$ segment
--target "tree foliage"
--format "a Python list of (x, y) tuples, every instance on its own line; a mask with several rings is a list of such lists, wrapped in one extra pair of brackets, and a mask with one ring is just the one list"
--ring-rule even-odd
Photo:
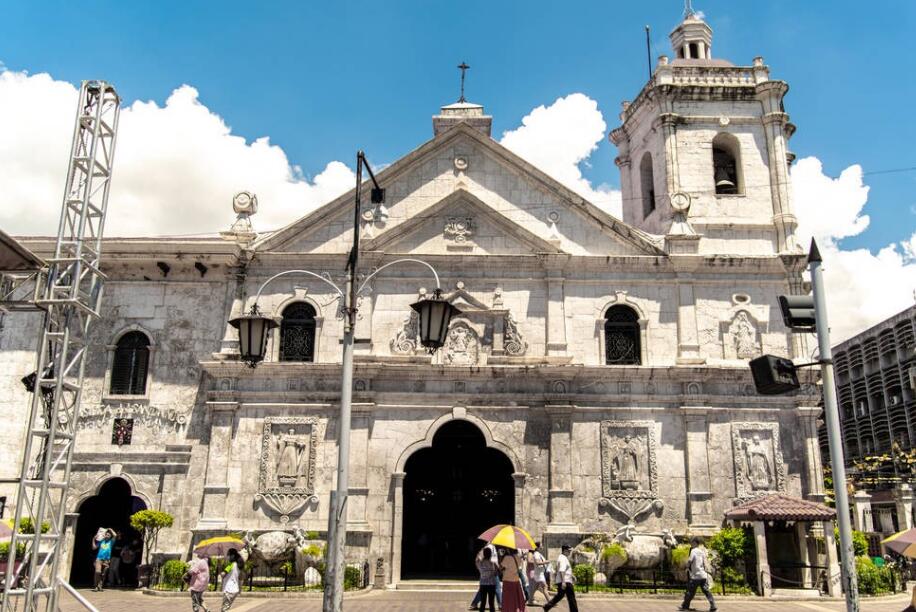
[(717, 553), (722, 568), (735, 568), (739, 562), (752, 551), (753, 539), (749, 537), (744, 528), (738, 527), (725, 527), (712, 536), (709, 541), (709, 547)]
[(145, 552), (144, 559), (145, 564), (149, 565), (149, 556), (151, 551), (154, 547), (160, 531), (173, 525), (174, 517), (170, 514), (166, 512), (155, 510), (141, 510), (130, 516), (130, 523), (132, 527), (143, 534)]

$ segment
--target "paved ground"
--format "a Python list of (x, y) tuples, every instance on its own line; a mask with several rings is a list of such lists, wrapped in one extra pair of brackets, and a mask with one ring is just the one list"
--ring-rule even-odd
[[(345, 599), (344, 609), (348, 612), (445, 612), (466, 610), (469, 596), (462, 592), (374, 592)], [(100, 594), (84, 591), (84, 595), (103, 612), (178, 612), (191, 609), (190, 599), (153, 597), (136, 592), (108, 591)], [(779, 612), (783, 611), (814, 612), (841, 612), (845, 610), (844, 603), (837, 601), (807, 601), (803, 602), (738, 600), (723, 598), (718, 601), (721, 612)], [(633, 612), (635, 608), (640, 612), (672, 612), (679, 602), (669, 599), (641, 599), (633, 598), (599, 599), (583, 596), (579, 601), (581, 612)], [(231, 612), (321, 612), (320, 599), (247, 599), (238, 598)], [(861, 608), (864, 612), (899, 612), (909, 604), (909, 596), (900, 595), (870, 600), (864, 598)], [(86, 612), (65, 594), (61, 604), (61, 612)], [(215, 594), (205, 596), (208, 606), (215, 612), (219, 610), (219, 597)], [(694, 601), (695, 609), (705, 611), (707, 607), (705, 600)], [(566, 604), (561, 604), (554, 610), (566, 612)], [(537, 612), (541, 607), (532, 607), (528, 609)]]

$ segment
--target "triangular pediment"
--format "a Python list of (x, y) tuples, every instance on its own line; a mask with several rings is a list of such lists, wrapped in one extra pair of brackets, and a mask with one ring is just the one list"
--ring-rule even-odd
[[(365, 247), (375, 250), (398, 248), (400, 252), (420, 252), (438, 249), (433, 234), (428, 234), (426, 242), (418, 242), (423, 231), (431, 232), (432, 224), (421, 225), (418, 220), (444, 214), (449, 207), (454, 207), (457, 215), (461, 204), (479, 213), (486, 232), (501, 232), (505, 238), (500, 249), (481, 247), (480, 253), (567, 253), (573, 255), (664, 255), (663, 251), (650, 236), (607, 214), (487, 136), (462, 123), (434, 138), (376, 175), (387, 194), (384, 211), (369, 204), (368, 187), (360, 207), (365, 220), (361, 229)], [(327, 253), (346, 253), (350, 247), (355, 194), (352, 190), (288, 226), (257, 241), (253, 246), (256, 251)]]

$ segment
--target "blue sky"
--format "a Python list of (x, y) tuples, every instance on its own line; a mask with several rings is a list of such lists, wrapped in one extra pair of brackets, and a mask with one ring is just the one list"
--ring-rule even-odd
[[(390, 162), (431, 137), (430, 114), (457, 97), (457, 62), (469, 62), (468, 96), (494, 114), (494, 137), (516, 126), (531, 109), (577, 91), (596, 99), (610, 128), (615, 125), (620, 100), (633, 98), (647, 79), (643, 25), (652, 27), (653, 57), (669, 51), (667, 34), (680, 18), (682, 2), (487, 2), (464, 0), (454, 3), (410, 2), (7, 2), (0, 25), (0, 58), (9, 70), (50, 73), (54, 78), (75, 82), (97, 76), (115, 83), (126, 102), (155, 99), (160, 105), (174, 88), (186, 83), (198, 88), (201, 102), (224, 118), (235, 133), (250, 139), (268, 135), (308, 175), (319, 173), (330, 159), (350, 162), (356, 148), (364, 148), (375, 162)], [(799, 157), (817, 155), (830, 176), (857, 162), (868, 172), (915, 166), (916, 123), (911, 116), (916, 80), (910, 73), (916, 17), (915, 2), (780, 1), (748, 2), (696, 1), (714, 30), (714, 55), (747, 65), (755, 55), (763, 55), (775, 76), (791, 83), (787, 109), (799, 129), (790, 144)], [(916, 171), (864, 176), (871, 189), (866, 213), (872, 215), (869, 231), (844, 240), (843, 247), (877, 247), (909, 237), (916, 223)], [(582, 172), (595, 183), (619, 184), (612, 145), (604, 141)]]

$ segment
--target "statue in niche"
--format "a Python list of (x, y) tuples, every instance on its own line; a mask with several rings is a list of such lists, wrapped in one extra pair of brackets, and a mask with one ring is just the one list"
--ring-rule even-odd
[(471, 329), (464, 325), (455, 325), (448, 333), (445, 346), (445, 362), (449, 365), (476, 365), (478, 357), (478, 341), (475, 333)]
[(759, 435), (753, 434), (751, 442), (745, 442), (746, 468), (748, 480), (754, 490), (770, 490), (772, 487), (772, 476), (770, 462), (767, 452), (763, 445), (761, 444)]
[(729, 328), (730, 333), (734, 343), (737, 358), (742, 359), (749, 359), (757, 356), (758, 352), (756, 337), (756, 328), (746, 312), (742, 310), (736, 315)]
[(639, 487), (639, 447), (638, 440), (627, 434), (623, 440), (622, 444), (618, 445), (616, 455), (613, 457), (611, 465), (611, 476), (613, 481), (617, 483), (618, 488), (626, 490), (637, 490)]
[(291, 487), (295, 486), (301, 474), (303, 459), (307, 452), (309, 442), (307, 437), (296, 435), (294, 429), (290, 428), (287, 433), (281, 433), (277, 438), (277, 455), (276, 474), (278, 482), (281, 487)]

